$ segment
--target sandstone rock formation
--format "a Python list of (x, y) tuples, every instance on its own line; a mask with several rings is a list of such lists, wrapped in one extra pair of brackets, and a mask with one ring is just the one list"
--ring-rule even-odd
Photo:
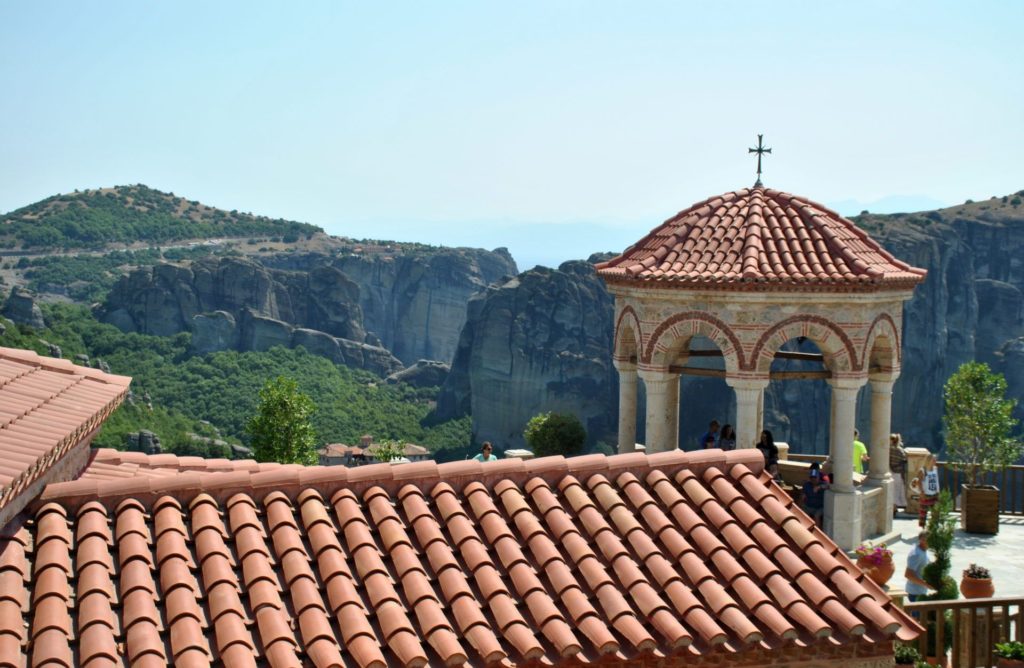
[(193, 348), (198, 354), (228, 349), (264, 351), (276, 345), (295, 347), (301, 345), (336, 362), (386, 375), (401, 368), (402, 364), (384, 348), (368, 344), (358, 303), (359, 287), (337, 269), (329, 266), (318, 266), (307, 272), (294, 272), (270, 269), (250, 260), (235, 258), (209, 258), (185, 266), (162, 264), (134, 271), (115, 285), (101, 311), (101, 318), (124, 330), (167, 336), (186, 331), (193, 331)]
[(491, 440), (503, 447), (523, 447), (522, 433), (528, 419), (542, 411), (565, 411), (577, 414), (593, 439), (615, 425), (616, 382), (610, 356), (613, 301), (588, 263), (574, 260), (554, 270), (537, 267), (473, 299), (453, 365), (438, 402), (437, 418), (444, 419), (472, 413), (474, 440)]
[(414, 364), (387, 377), (387, 383), (405, 383), (417, 388), (430, 387), (441, 387), (450, 372), (450, 366), (442, 362), (427, 360), (419, 360)]
[(505, 247), (490, 251), (480, 249), (439, 247), (387, 252), (350, 252), (334, 257), (317, 254), (279, 254), (263, 261), (269, 266), (297, 271), (306, 271), (326, 264), (339, 269), (360, 287), (358, 301), (361, 308), (364, 328), (379, 340), (376, 344), (387, 348), (407, 365), (423, 359), (451, 362), (466, 316), (467, 304), (470, 298), (491, 284), (515, 276), (517, 272), (515, 263)]
[(13, 322), (37, 329), (44, 329), (45, 323), (41, 310), (35, 301), (31, 293), (20, 287), (14, 286), (5, 302), (0, 314)]

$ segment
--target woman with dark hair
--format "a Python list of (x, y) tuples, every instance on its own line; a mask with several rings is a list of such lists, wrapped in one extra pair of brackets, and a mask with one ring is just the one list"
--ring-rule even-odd
[(722, 450), (727, 451), (734, 450), (736, 446), (736, 436), (734, 428), (729, 424), (727, 424), (722, 427), (719, 438), (718, 447)]
[(779, 452), (777, 447), (774, 443), (772, 433), (768, 430), (763, 430), (761, 434), (760, 439), (756, 446), (762, 453), (765, 459), (765, 470), (769, 472), (773, 477), (778, 477), (778, 468)]

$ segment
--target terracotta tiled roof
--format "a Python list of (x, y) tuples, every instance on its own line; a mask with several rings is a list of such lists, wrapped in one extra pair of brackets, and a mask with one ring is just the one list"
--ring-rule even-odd
[(213, 659), (234, 666), (454, 666), (502, 663), (595, 664), (613, 658), (704, 655), (852, 644), (885, 649), (894, 637), (910, 640), (921, 631), (763, 473), (763, 460), (756, 450), (517, 460), (305, 468), (138, 477), (126, 480), (88, 479), (49, 485), (22, 527), (12, 526), (0, 544), (0, 656), (31, 665), (206, 665)]
[(924, 280), (926, 272), (896, 259), (850, 221), (816, 202), (779, 191), (757, 187), (724, 194), (698, 203), (672, 217), (618, 257), (597, 265), (598, 273), (609, 282), (642, 281), (689, 288), (865, 291), (911, 287)]
[[(5, 510), (37, 481), (44, 479), (56, 463), (73, 448), (91, 435), (126, 396), (130, 379), (75, 365), (69, 361), (39, 356), (34, 352), (0, 347), (0, 516), (6, 517)], [(78, 471), (67, 471), (68, 478)]]
[(113, 480), (131, 478), (139, 476), (175, 476), (183, 472), (200, 472), (207, 473), (244, 471), (257, 472), (283, 468), (283, 465), (276, 463), (262, 463), (251, 460), (206, 459), (193, 456), (178, 456), (171, 454), (146, 454), (138, 452), (127, 452), (104, 448), (93, 449), (91, 461), (78, 478), (86, 480)]

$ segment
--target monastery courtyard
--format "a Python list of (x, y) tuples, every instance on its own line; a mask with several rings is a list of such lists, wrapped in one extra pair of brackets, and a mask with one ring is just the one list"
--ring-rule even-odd
[[(957, 527), (951, 557), (952, 561), (951, 576), (959, 582), (962, 571), (972, 562), (987, 568), (991, 571), (997, 597), (1020, 597), (1024, 595), (1024, 516), (1000, 515), (999, 534), (991, 536), (965, 533)], [(902, 540), (888, 545), (893, 551), (893, 561), (897, 568), (890, 584), (901, 589), (904, 585), (903, 572), (906, 566), (908, 555), (916, 542), (919, 530), (917, 518), (901, 513), (893, 522), (893, 530), (902, 534)]]

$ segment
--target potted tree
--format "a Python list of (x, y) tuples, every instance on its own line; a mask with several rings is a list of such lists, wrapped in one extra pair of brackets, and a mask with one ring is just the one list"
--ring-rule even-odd
[(994, 647), (993, 654), (998, 657), (997, 668), (1020, 668), (1024, 667), (1024, 642), (1013, 641), (1004, 643), (996, 643)]
[(1012, 414), (1016, 401), (1005, 397), (1007, 385), (1003, 375), (993, 373), (985, 363), (970, 362), (963, 364), (944, 385), (946, 444), (951, 467), (965, 472), (967, 480), (962, 487), (961, 523), (964, 530), (971, 533), (994, 534), (998, 532), (999, 491), (995, 486), (981, 484), (985, 472), (1001, 470), (1015, 461), (1021, 454), (1021, 442), (1010, 435), (1017, 423)]
[(995, 591), (990, 572), (987, 568), (982, 567), (972, 563), (968, 568), (963, 571), (960, 587), (960, 591), (965, 598), (991, 598)]

